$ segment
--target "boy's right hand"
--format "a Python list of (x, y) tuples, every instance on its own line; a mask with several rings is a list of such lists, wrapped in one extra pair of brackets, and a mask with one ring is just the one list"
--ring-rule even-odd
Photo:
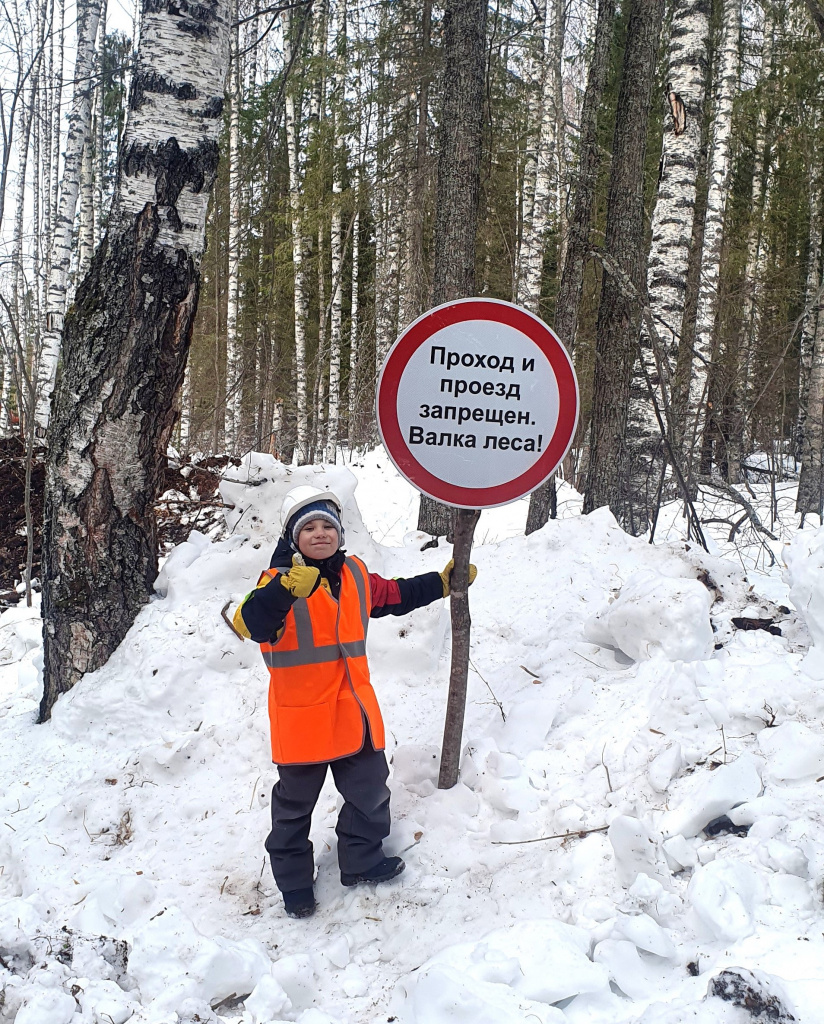
[(320, 570), (316, 567), (294, 564), (288, 573), (281, 573), (280, 580), (283, 587), (295, 598), (308, 598), (313, 594), (320, 584)]

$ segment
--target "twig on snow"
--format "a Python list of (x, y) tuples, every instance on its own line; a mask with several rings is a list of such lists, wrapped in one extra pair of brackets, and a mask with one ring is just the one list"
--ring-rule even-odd
[(492, 845), (518, 845), (546, 841), (556, 839), (583, 838), (588, 835), (601, 832), (608, 831), (609, 825), (605, 825), (595, 828), (553, 835), (518, 841), (492, 841)]

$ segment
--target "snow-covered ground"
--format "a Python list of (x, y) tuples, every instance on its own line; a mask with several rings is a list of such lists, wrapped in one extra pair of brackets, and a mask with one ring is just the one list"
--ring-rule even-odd
[[(286, 919), (263, 852), (274, 769), (269, 760), (265, 669), (256, 646), (238, 641), (221, 619), (221, 608), (253, 587), (276, 539), (280, 499), (304, 481), (334, 489), (345, 502), (346, 546), (387, 577), (441, 568), (449, 556), (447, 545), (421, 552), (416, 497), (379, 450), (340, 467), (287, 469), (265, 455), (248, 458), (222, 486), (233, 509), (220, 539), (195, 534), (168, 557), (152, 599), (107, 667), (86, 677), (57, 704), (50, 724), (35, 725), (41, 657), (37, 612), (18, 605), (0, 618), (0, 1020), (20, 1024), (170, 1024), (178, 1022), (397, 1024), (663, 1024), (824, 1019), (823, 674), (824, 624), (824, 532), (771, 523), (767, 488), (759, 491), (761, 517), (777, 541), (713, 523), (710, 556), (690, 539), (678, 504), (663, 511), (653, 545), (623, 534), (606, 509), (583, 518), (575, 491), (561, 487), (559, 519), (525, 539), (526, 501), (482, 514), (477, 533), (471, 668), (460, 783), (449, 792), (435, 789), (449, 665), (449, 614), (446, 602), (370, 625), (369, 655), (388, 730), (394, 827), (386, 850), (404, 855), (408, 870), (392, 884), (348, 890), (340, 887), (333, 845), (338, 796), (329, 780), (314, 815), (319, 913), (304, 922)], [(732, 619), (771, 620), (781, 633), (737, 628)], [(720, 503), (701, 517), (728, 519), (733, 508)], [(775, 499), (789, 509), (793, 484), (784, 484)]]

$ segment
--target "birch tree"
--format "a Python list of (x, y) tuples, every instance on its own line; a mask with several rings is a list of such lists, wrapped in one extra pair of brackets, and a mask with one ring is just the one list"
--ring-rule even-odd
[(733, 103), (739, 87), (741, 11), (741, 0), (723, 0), (723, 20), (715, 106), (708, 162), (708, 192), (701, 263), (692, 371), (690, 379), (686, 428), (686, 447), (691, 452), (702, 434), (707, 396), (708, 370), (712, 359), (713, 341), (718, 305), (718, 290), (721, 262), (724, 220), (729, 184), (730, 154), (732, 126)]
[[(673, 3), (666, 90), (668, 113), (664, 129), (657, 194), (651, 228), (651, 244), (647, 264), (647, 287), (649, 307), (663, 349), (661, 353), (668, 384), (673, 380), (682, 331), (696, 200), (696, 186), (702, 138), (702, 124), (709, 66), (710, 0)], [(658, 369), (650, 351), (651, 341), (646, 326), (641, 326), (641, 351), (652, 380), (658, 379)], [(641, 420), (645, 434), (657, 435), (658, 429), (650, 401), (641, 402)], [(646, 384), (639, 381), (641, 394), (646, 392)]]
[[(293, 313), (295, 353), (294, 359), (296, 424), (297, 430), (296, 459), (300, 465), (308, 459), (308, 404), (306, 353), (306, 325), (308, 317), (308, 284), (304, 256), (304, 244), (301, 197), (302, 183), (300, 137), (300, 95), (290, 82), (286, 87), (284, 114), (289, 173), (289, 204), (291, 215), (291, 242), (294, 282), (294, 309)], [(288, 68), (294, 58), (293, 47), (299, 44), (300, 37), (296, 20), (290, 15), (284, 24), (284, 64)]]
[(166, 449), (174, 423), (175, 397), (182, 383), (199, 291), (199, 264), (204, 245), (208, 197), (216, 174), (224, 85), (229, 59), (229, 12), (224, 0), (204, 0), (192, 6), (175, 0), (144, 0), (140, 44), (109, 227), (66, 322), (63, 361), (49, 427), (43, 548), (44, 691), (39, 717), (47, 719), (58, 696), (73, 686), (84, 673), (102, 666), (120, 643), (151, 592), (158, 566), (153, 504), (161, 481)]
[(560, 70), (563, 53), (563, 4), (553, 0), (546, 0), (543, 12), (544, 34), (538, 58), (539, 76), (532, 72), (539, 82), (539, 100), (536, 113), (538, 126), (535, 141), (535, 151), (532, 161), (534, 172), (528, 175), (531, 184), (525, 190), (525, 210), (520, 241), (516, 301), (539, 316), (546, 239), (552, 216), (557, 214), (561, 183), (562, 163), (558, 127), (564, 117)]
[(69, 115), (59, 204), (55, 220), (47, 299), (46, 317), (37, 383), (37, 401), (35, 417), (39, 429), (44, 432), (48, 424), (51, 399), (60, 352), (70, 267), (72, 233), (79, 194), (83, 151), (90, 139), (91, 107), (94, 90), (95, 45), (102, 0), (77, 0), (76, 9), (77, 40), (72, 103)]
[(334, 54), (331, 96), (333, 143), (331, 249), (331, 285), (329, 337), (329, 397), (328, 402), (326, 462), (336, 462), (339, 431), (342, 335), (343, 315), (343, 285), (342, 281), (345, 239), (342, 202), (343, 192), (342, 174), (346, 158), (345, 137), (345, 67), (347, 52), (346, 0), (337, 0), (335, 10)]
[(239, 6), (237, 0), (233, 0), (232, 54), (229, 81), (229, 206), (227, 308), (226, 331), (226, 385), (224, 439), (227, 450), (234, 451), (239, 438), (241, 418), (243, 360), (242, 342), (238, 329), (239, 307), (239, 285), (241, 254), (241, 187), (240, 164), (240, 111), (243, 79), (238, 20)]

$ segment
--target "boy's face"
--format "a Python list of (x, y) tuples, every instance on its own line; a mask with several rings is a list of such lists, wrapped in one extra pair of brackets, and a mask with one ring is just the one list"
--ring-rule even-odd
[(303, 526), (297, 538), (299, 551), (305, 556), (317, 560), (321, 560), (332, 556), (338, 550), (338, 533), (335, 527), (327, 519), (319, 518), (310, 521)]

